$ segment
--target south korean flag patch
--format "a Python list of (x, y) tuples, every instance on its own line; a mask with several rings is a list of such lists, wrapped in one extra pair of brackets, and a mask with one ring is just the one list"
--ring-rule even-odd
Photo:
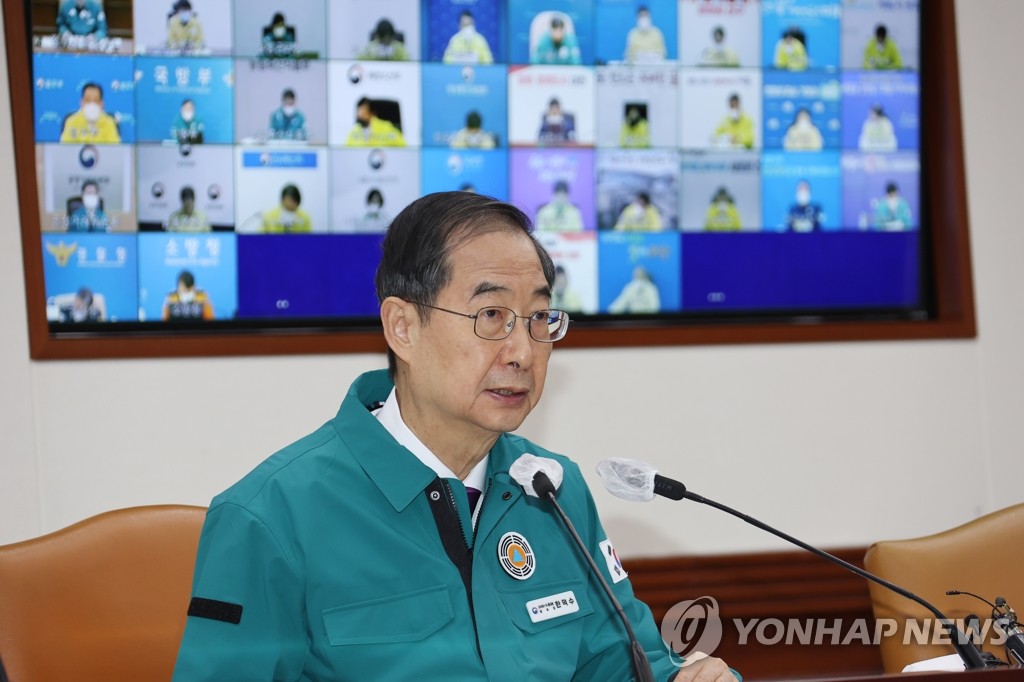
[(606, 539), (598, 545), (607, 565), (608, 571), (613, 583), (617, 583), (626, 579), (628, 575), (621, 563), (613, 546), (610, 540)]

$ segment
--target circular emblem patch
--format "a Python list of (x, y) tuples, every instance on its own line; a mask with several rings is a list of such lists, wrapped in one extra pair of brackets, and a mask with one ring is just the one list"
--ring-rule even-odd
[(515, 532), (507, 532), (500, 539), (497, 549), (499, 561), (506, 573), (515, 579), (524, 580), (530, 577), (535, 572), (535, 556), (526, 538)]

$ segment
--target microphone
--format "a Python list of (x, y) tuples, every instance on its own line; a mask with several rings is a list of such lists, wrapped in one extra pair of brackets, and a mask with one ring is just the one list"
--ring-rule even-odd
[(1009, 606), (1004, 598), (997, 596), (994, 604), (986, 599), (974, 593), (960, 590), (947, 590), (946, 594), (951, 596), (958, 595), (965, 595), (973, 597), (983, 602), (992, 608), (992, 617), (996, 625), (1006, 636), (1005, 646), (1008, 659), (1018, 665), (1024, 665), (1024, 632), (1017, 621), (1016, 611)]
[(553, 459), (537, 457), (528, 453), (518, 458), (509, 469), (510, 476), (520, 484), (528, 495), (548, 500), (556, 511), (558, 516), (575, 543), (580, 553), (586, 560), (593, 576), (595, 576), (624, 625), (629, 641), (633, 671), (636, 682), (654, 682), (654, 676), (645, 652), (638, 640), (627, 616), (569, 518), (556, 499), (556, 493), (562, 481), (563, 473), (561, 465)]
[(852, 564), (727, 506), (689, 491), (681, 482), (661, 477), (653, 467), (645, 462), (621, 458), (609, 458), (597, 464), (597, 471), (608, 491), (618, 497), (632, 501), (648, 501), (660, 494), (658, 482), (661, 490), (668, 490), (679, 497), (665, 496), (674, 499), (687, 499), (716, 508), (844, 568), (861, 577), (876, 583), (924, 607), (934, 615), (949, 633), (955, 650), (962, 660), (966, 669), (981, 669), (986, 667), (983, 658), (967, 637), (953, 622), (934, 606), (915, 594)]
[(1007, 604), (1004, 598), (996, 597), (996, 605), (1002, 610), (1001, 617), (996, 621), (1007, 636), (1006, 648), (1009, 656), (1013, 658), (1018, 665), (1024, 665), (1024, 632), (1017, 621), (1015, 610)]

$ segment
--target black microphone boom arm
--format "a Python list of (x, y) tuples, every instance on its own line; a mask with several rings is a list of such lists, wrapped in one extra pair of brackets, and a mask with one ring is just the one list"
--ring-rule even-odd
[(592, 573), (597, 579), (624, 624), (629, 641), (635, 682), (654, 682), (653, 672), (645, 652), (639, 642), (628, 618), (574, 526), (556, 499), (556, 489), (547, 475), (542, 471), (537, 471), (533, 479), (532, 484), (539, 497), (549, 500), (566, 529), (589, 564)]
[(953, 622), (930, 603), (913, 593), (831, 554), (815, 547), (725, 505), (691, 492), (683, 487), (682, 498), (710, 506), (736, 517), (756, 527), (842, 567), (866, 579), (882, 586), (924, 607), (934, 615), (950, 634), (953, 646), (963, 661), (966, 669), (981, 669), (987, 667), (980, 653), (973, 645), (968, 638)]

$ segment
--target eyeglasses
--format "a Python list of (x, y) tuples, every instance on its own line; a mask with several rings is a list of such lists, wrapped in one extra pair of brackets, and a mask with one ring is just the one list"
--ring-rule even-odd
[(538, 310), (527, 316), (521, 316), (511, 309), (499, 306), (482, 307), (476, 314), (467, 314), (423, 303), (409, 301), (414, 304), (468, 318), (474, 320), (474, 332), (478, 337), (488, 340), (503, 340), (510, 335), (515, 326), (517, 318), (525, 319), (530, 338), (543, 343), (551, 343), (561, 340), (566, 334), (570, 320), (568, 313), (555, 309)]

